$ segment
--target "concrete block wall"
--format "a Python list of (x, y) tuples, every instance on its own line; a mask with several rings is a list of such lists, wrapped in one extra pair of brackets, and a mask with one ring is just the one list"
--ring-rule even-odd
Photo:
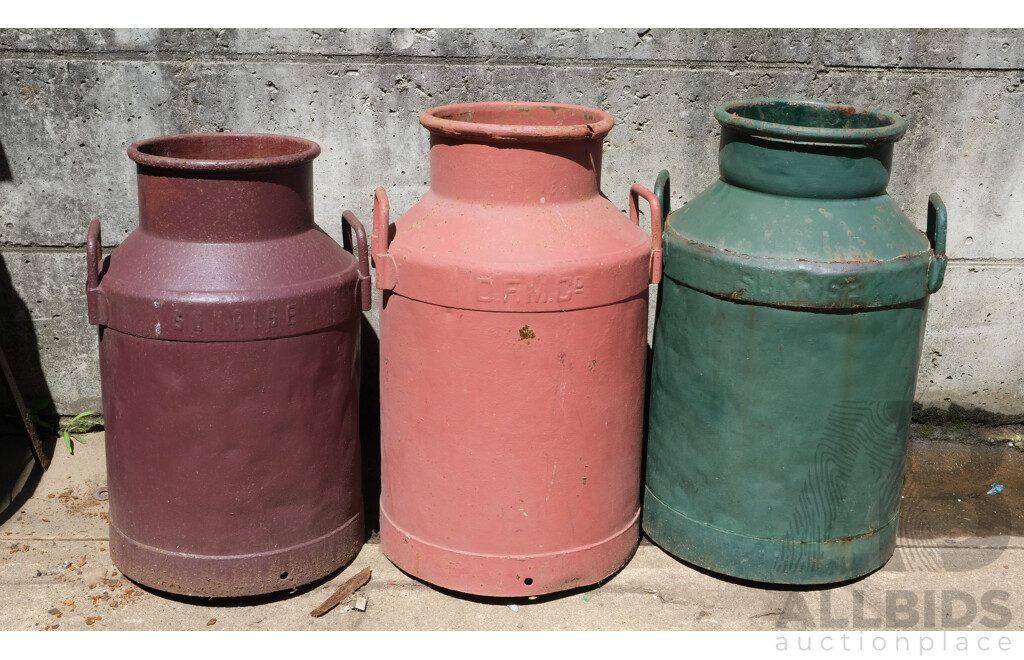
[(948, 271), (944, 288), (932, 298), (917, 398), (924, 407), (958, 406), (1016, 416), (1024, 414), (1024, 343), (1018, 340), (1024, 321), (1024, 149), (1024, 30), (664, 29), (464, 29), (170, 30), (92, 29), (0, 30), (0, 35), (0, 326), (3, 345), (30, 396), (49, 396), (64, 415), (100, 406), (96, 333), (86, 322), (84, 238), (89, 219), (101, 219), (106, 249), (112, 249), (137, 224), (135, 169), (124, 152), (132, 141), (157, 135), (199, 131), (264, 131), (299, 135), (318, 142), (324, 151), (314, 164), (317, 223), (340, 242), (340, 213), (348, 207), (369, 224), (374, 187), (386, 186), (395, 219), (412, 205), (428, 187), (428, 135), (418, 122), (418, 113), (433, 106), (464, 101), (515, 99), (565, 102), (594, 106), (610, 111), (617, 123), (606, 141), (602, 190), (624, 210), (632, 181), (651, 186), (660, 168), (673, 172), (673, 207), (680, 206), (716, 179), (719, 128), (712, 109), (725, 100), (757, 96), (808, 98), (851, 103), (898, 113), (910, 123), (906, 137), (897, 144), (889, 193), (922, 229), (929, 192), (940, 191), (949, 208)]

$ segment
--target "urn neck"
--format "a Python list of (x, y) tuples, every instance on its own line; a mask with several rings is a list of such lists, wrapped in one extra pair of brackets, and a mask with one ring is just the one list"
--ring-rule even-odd
[(596, 109), (562, 104), (493, 102), (460, 104), (434, 108), (423, 113), (419, 121), (430, 131), (431, 190), (440, 195), (483, 203), (544, 204), (582, 200), (599, 194), (603, 137), (610, 131), (613, 121), (609, 114)]
[(906, 123), (897, 116), (845, 105), (772, 99), (754, 99), (726, 104), (716, 110), (716, 117), (723, 127), (719, 153), (719, 163), (722, 179), (729, 183), (757, 191), (787, 196), (822, 198), (853, 198), (879, 195), (885, 192), (890, 176), (893, 146), (906, 130)]
[(215, 133), (168, 136), (135, 143), (128, 149), (129, 156), (137, 163), (140, 227), (142, 231), (173, 240), (211, 242), (246, 242), (273, 239), (313, 228), (312, 160), (319, 154), (319, 146), (307, 140), (277, 135)]
[(464, 141), (433, 135), (430, 148), (431, 190), (443, 196), (494, 204), (545, 204), (577, 201), (598, 195), (600, 190), (601, 143), (516, 144), (493, 144)]

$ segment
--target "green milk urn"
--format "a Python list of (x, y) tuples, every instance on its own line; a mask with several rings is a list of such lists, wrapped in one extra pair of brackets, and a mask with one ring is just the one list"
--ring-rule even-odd
[(668, 172), (660, 173), (656, 189), (667, 217), (663, 235), (664, 270), (655, 329), (643, 527), (652, 540), (681, 559), (716, 572), (754, 581), (795, 584), (831, 583), (864, 575), (884, 565), (894, 550), (910, 420), (929, 295), (940, 288), (945, 270), (946, 211), (938, 194), (929, 198), (927, 234), (918, 231), (886, 193), (894, 144), (906, 132), (906, 121), (896, 116), (846, 105), (773, 99), (731, 102), (715, 110), (723, 129), (719, 151), (720, 179), (682, 208), (669, 214)]

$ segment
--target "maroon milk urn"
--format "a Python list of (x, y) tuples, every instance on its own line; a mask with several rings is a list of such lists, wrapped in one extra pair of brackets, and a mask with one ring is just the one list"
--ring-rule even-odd
[(157, 589), (186, 595), (235, 596), (272, 592), (314, 581), (353, 559), (364, 540), (357, 417), (358, 405), (360, 310), (370, 308), (368, 261), (364, 229), (346, 213), (346, 231), (355, 231), (356, 258), (313, 224), (312, 163), (321, 150), (311, 141), (288, 136), (219, 133), (159, 137), (131, 144), (127, 155), (137, 163), (140, 224), (105, 260), (101, 257), (99, 221), (89, 227), (87, 291), (90, 322), (98, 326), (110, 509), (110, 551), (115, 565), (130, 579)]

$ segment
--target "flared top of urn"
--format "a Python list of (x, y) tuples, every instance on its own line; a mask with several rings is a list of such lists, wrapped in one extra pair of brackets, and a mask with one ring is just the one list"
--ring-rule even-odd
[(905, 134), (907, 123), (895, 115), (845, 104), (783, 99), (760, 98), (729, 102), (716, 109), (715, 117), (723, 127), (719, 156), (720, 171), (723, 179), (732, 184), (769, 193), (799, 197), (850, 198), (883, 194), (889, 181), (893, 144)]
[(485, 142), (557, 142), (587, 140), (600, 141), (613, 128), (614, 120), (608, 112), (593, 108), (567, 104), (532, 102), (473, 102), (435, 107), (423, 112), (420, 117), (420, 123), (434, 134)]
[(128, 150), (129, 157), (137, 163), (140, 221), (141, 230), (177, 240), (206, 242), (266, 240), (294, 233), (313, 227), (312, 162), (320, 153), (319, 144), (302, 138), (269, 134), (229, 133), (196, 133), (156, 137), (133, 143)]
[(420, 117), (421, 124), (431, 132), (431, 190), (439, 194), (499, 203), (547, 203), (585, 198), (599, 193), (601, 156), (603, 140), (615, 123), (610, 113), (590, 107), (543, 102), (475, 102), (436, 107), (423, 112)]
[(141, 165), (154, 168), (187, 172), (246, 172), (284, 168), (310, 162), (320, 154), (320, 147), (315, 142), (302, 138), (282, 135), (251, 133), (194, 133), (155, 137), (133, 143), (128, 150), (129, 157)]

